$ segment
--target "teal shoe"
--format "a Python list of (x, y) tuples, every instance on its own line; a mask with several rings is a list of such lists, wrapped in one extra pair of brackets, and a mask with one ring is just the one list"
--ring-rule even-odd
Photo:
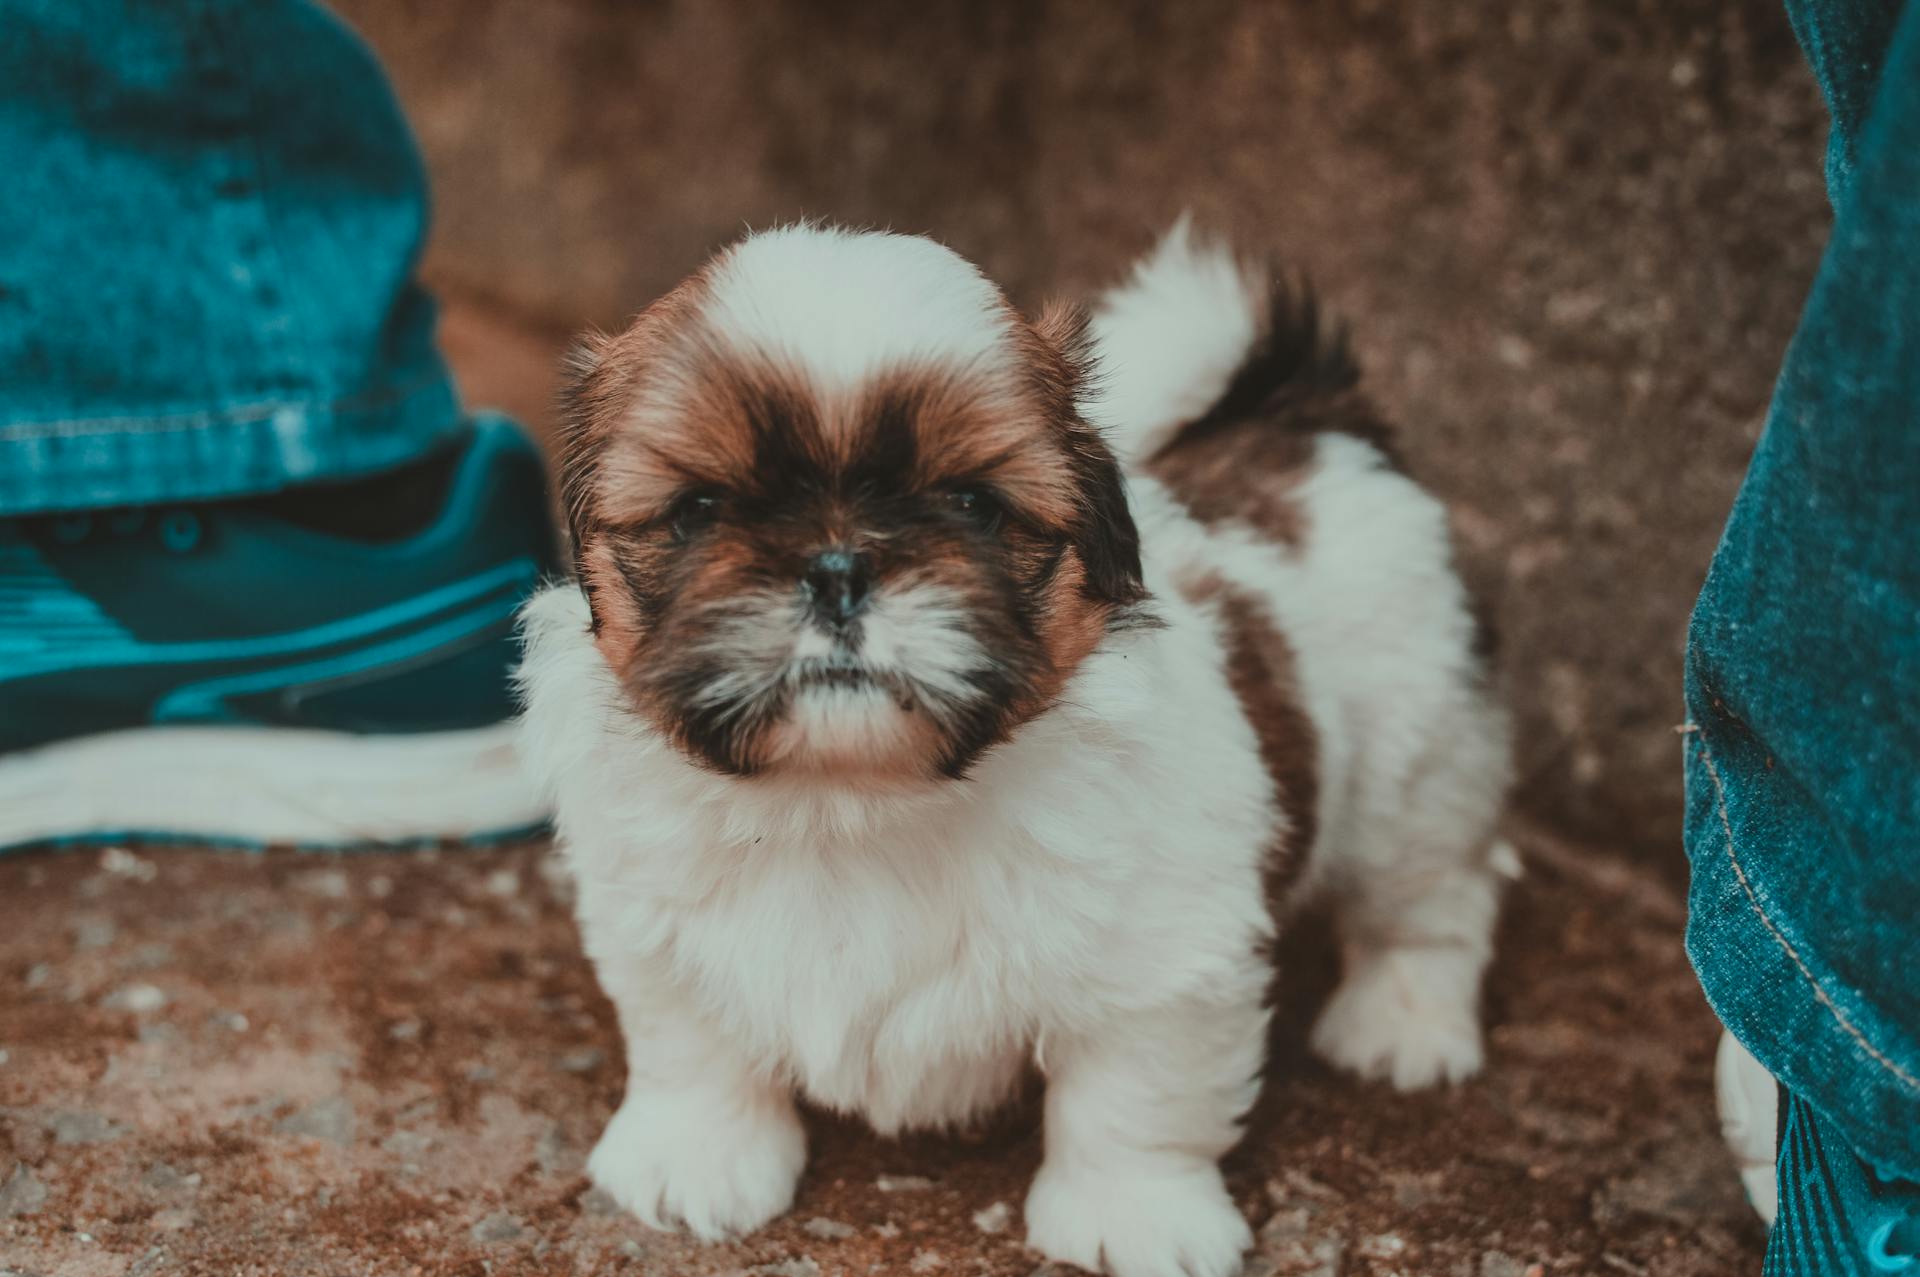
[(1763, 1277), (1920, 1277), (1920, 1183), (1880, 1175), (1849, 1148), (1802, 1098), (1786, 1091), (1730, 1033), (1723, 1034), (1716, 1062), (1716, 1091), (1722, 1127), (1751, 1202), (1770, 1230)]
[(1771, 1230), (1763, 1272), (1768, 1277), (1920, 1277), (1920, 1183), (1884, 1177), (1854, 1154), (1807, 1102), (1789, 1093), (1782, 1104), (1778, 1162), (1779, 1212)]
[(500, 835), (540, 825), (546, 811), (519, 771), (511, 742), (514, 610), (556, 561), (540, 457), (512, 423), (488, 416), (446, 452), (391, 475), (240, 501), (0, 522), (0, 849), (44, 842), (139, 839), (343, 846)]

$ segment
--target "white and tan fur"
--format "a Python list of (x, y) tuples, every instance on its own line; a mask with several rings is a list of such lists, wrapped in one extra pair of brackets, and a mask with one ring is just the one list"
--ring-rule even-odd
[[(1485, 690), (1441, 506), (1356, 437), (1320, 434), (1294, 493), (1307, 534), (1292, 547), (1232, 521), (1198, 522), (1143, 465), (1162, 442), (1220, 395), (1253, 337), (1261, 292), (1223, 251), (1196, 247), (1179, 227), (1093, 319), (1105, 390), (1082, 404), (1124, 462), (1155, 624), (1117, 628), (1077, 665), (1061, 693), (981, 758), (964, 781), (831, 784), (810, 773), (729, 776), (698, 765), (633, 709), (592, 635), (579, 588), (553, 585), (527, 606), (523, 753), (553, 793), (583, 936), (627, 1041), (628, 1092), (589, 1161), (595, 1181), (646, 1222), (716, 1237), (752, 1229), (790, 1206), (806, 1153), (795, 1098), (865, 1117), (880, 1133), (967, 1123), (1004, 1100), (1032, 1064), (1045, 1075), (1045, 1161), (1025, 1205), (1029, 1243), (1048, 1256), (1126, 1277), (1233, 1273), (1251, 1237), (1217, 1170), (1256, 1094), (1268, 1034), (1269, 942), (1295, 898), (1320, 890), (1336, 901), (1346, 972), (1312, 1039), (1326, 1059), (1405, 1088), (1467, 1077), (1481, 1065), (1477, 988), (1489, 955), (1502, 866), (1494, 829), (1508, 770), (1505, 718)], [(961, 300), (931, 315), (897, 297), (892, 238), (795, 228), (747, 242), (754, 257), (718, 284), (740, 328), (844, 385), (879, 367), (861, 352), (912, 341), (917, 355), (1002, 358), (970, 267), (942, 249), (913, 249), (920, 284)], [(1314, 730), (1319, 801), (1310, 861), (1282, 902), (1267, 899), (1262, 874), (1284, 825), (1250, 720), (1228, 679), (1216, 592), (1220, 582), (1260, 603), (1292, 650), (1298, 695)], [(965, 637), (934, 590), (896, 599), (886, 649), (936, 670)], [(791, 295), (841, 271), (860, 285), (821, 310)], [(806, 641), (745, 633), (740, 643)]]

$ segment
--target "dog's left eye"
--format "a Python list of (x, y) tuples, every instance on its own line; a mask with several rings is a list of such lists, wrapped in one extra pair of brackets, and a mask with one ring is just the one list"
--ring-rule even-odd
[(1002, 511), (999, 503), (992, 493), (984, 487), (970, 485), (949, 489), (943, 495), (944, 503), (949, 510), (985, 530), (991, 530), (998, 525)]
[(713, 491), (697, 490), (681, 497), (671, 508), (668, 515), (669, 527), (676, 541), (684, 542), (700, 531), (717, 521), (721, 513), (722, 497)]

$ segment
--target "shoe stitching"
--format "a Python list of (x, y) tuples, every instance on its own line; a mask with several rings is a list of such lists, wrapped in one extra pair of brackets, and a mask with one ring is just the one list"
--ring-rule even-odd
[(230, 409), (140, 417), (129, 416), (0, 423), (0, 441), (97, 433), (153, 433), (197, 429), (212, 425), (245, 424), (267, 419), (285, 411), (355, 413), (377, 410), (415, 395), (446, 380), (437, 373), (393, 389), (325, 401), (303, 400), (277, 400), (238, 405)]
[(1818, 1002), (1825, 1006), (1846, 1034), (1869, 1056), (1912, 1091), (1920, 1092), (1920, 1081), (1875, 1046), (1825, 990), (1793, 944), (1772, 919), (1759, 901), (1757, 893), (1739, 858), (1728, 812), (1722, 779), (1697, 725), (1689, 723), (1680, 728), (1683, 733), (1695, 736), (1698, 755), (1714, 786), (1717, 812), (1726, 842), (1728, 860), (1751, 907), (1769, 933), (1807, 982)]

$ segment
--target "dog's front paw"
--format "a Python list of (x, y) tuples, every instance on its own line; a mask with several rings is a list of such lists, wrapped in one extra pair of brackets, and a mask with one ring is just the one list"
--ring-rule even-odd
[(1228, 1195), (1216, 1167), (1181, 1163), (1095, 1170), (1043, 1166), (1027, 1198), (1025, 1210), (1029, 1245), (1052, 1259), (1120, 1277), (1230, 1277), (1240, 1271), (1242, 1256), (1253, 1242), (1250, 1229)]
[(1441, 961), (1424, 967), (1411, 956), (1396, 955), (1371, 963), (1348, 976), (1337, 989), (1312, 1030), (1311, 1045), (1325, 1060), (1368, 1078), (1384, 1079), (1402, 1091), (1466, 1079), (1480, 1070), (1483, 1055), (1473, 976)]
[(788, 1209), (805, 1159), (805, 1136), (790, 1103), (695, 1093), (628, 1094), (588, 1159), (587, 1170), (595, 1184), (648, 1225), (658, 1229), (682, 1227), (704, 1240), (715, 1241), (752, 1231)]

